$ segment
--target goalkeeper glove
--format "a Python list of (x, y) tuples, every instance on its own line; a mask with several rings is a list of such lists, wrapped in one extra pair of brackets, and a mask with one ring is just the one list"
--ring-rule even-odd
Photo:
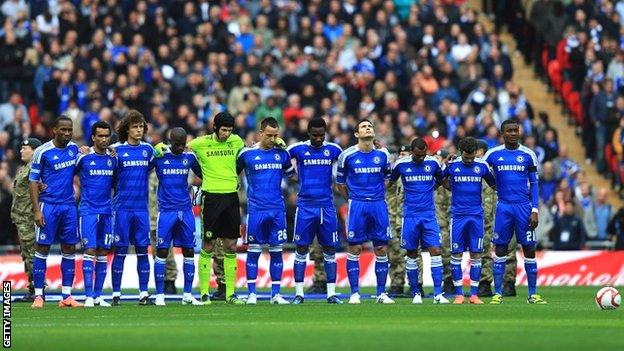
[(164, 156), (164, 153), (168, 151), (170, 146), (162, 142), (161, 142), (154, 146), (154, 157), (159, 158)]
[(285, 142), (282, 138), (278, 137), (277, 137), (275, 141), (275, 146), (282, 149), (286, 149), (286, 147), (287, 147)]

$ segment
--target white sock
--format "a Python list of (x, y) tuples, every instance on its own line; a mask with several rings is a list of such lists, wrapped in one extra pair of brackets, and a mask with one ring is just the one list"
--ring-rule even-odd
[(142, 297), (146, 297), (148, 296), (148, 292), (146, 291), (140, 291), (139, 295), (139, 299), (144, 298)]
[(336, 295), (335, 288), (336, 284), (334, 283), (327, 283), (327, 297), (330, 297)]
[(35, 291), (35, 296), (43, 296), (43, 289), (41, 288), (36, 288)]
[(303, 297), (304, 295), (303, 282), (295, 282), (296, 294)]
[(67, 287), (68, 286), (62, 286), (62, 294), (67, 295), (71, 295), (72, 286), (71, 288), (71, 286)]
[(191, 300), (193, 297), (191, 293), (184, 293), (183, 295), (183, 299), (187, 300)]
[(157, 293), (156, 298), (160, 298), (164, 299), (165, 297), (165, 295), (163, 294), (158, 294)]

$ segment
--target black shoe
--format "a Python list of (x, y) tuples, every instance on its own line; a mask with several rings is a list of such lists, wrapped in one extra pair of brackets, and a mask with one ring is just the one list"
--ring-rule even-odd
[(455, 288), (452, 279), (449, 278), (449, 279), (444, 280), (442, 289), (444, 294), (449, 296), (453, 296), (455, 293)]
[(337, 295), (333, 295), (333, 296), (327, 298), (327, 303), (332, 304), (343, 304), (343, 301), (340, 300)]
[(111, 305), (111, 306), (115, 307), (120, 306), (120, 296), (115, 296), (112, 298)]
[(16, 299), (15, 298), (14, 302), (27, 302), (31, 303), (34, 302), (34, 298), (35, 298), (34, 294), (34, 290), (33, 292), (28, 291), (22, 298)]
[(515, 288), (515, 284), (511, 282), (507, 282), (509, 283), (505, 283), (503, 287), (503, 296), (506, 297), (513, 297), (517, 296), (516, 290)]
[(292, 304), (303, 304), (304, 302), (304, 297), (300, 295), (299, 295), (295, 296), (295, 297), (291, 303)]
[[(424, 288), (423, 290), (423, 285), (419, 283), (418, 286), (418, 290), (421, 297), (425, 297)], [(410, 290), (404, 295), (407, 297), (413, 297)]]
[(491, 297), (494, 295), (493, 294), (491, 286), (491, 282), (485, 281), (483, 281), (479, 283), (477, 296), (480, 297)]
[(391, 297), (403, 297), (404, 293), (404, 288), (399, 286), (391, 286), (388, 291), (388, 295)]
[(226, 288), (225, 284), (219, 284), (216, 292), (212, 294), (211, 299), (211, 300), (220, 301), (225, 301), (226, 299), (225, 292)]
[(326, 294), (327, 290), (327, 282), (325, 282), (317, 281), (316, 283), (315, 281), (311, 287), (307, 289), (306, 293), (311, 294)]
[(164, 294), (174, 295), (177, 294), (177, 289), (175, 285), (175, 281), (165, 281), (164, 288)]
[(155, 305), (154, 301), (149, 298), (149, 295), (148, 295), (139, 299), (139, 306), (144, 306)]

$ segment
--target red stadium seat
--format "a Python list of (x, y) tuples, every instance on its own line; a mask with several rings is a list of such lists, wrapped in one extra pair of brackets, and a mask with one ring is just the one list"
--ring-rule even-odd
[(556, 90), (554, 91), (560, 92), (561, 90), (562, 79), (560, 65), (558, 61), (554, 60), (549, 62), (548, 67), (548, 76), (551, 82), (552, 87)]
[(611, 173), (616, 174), (617, 172), (618, 165), (618, 161), (617, 157), (614, 152), (613, 148), (611, 144), (607, 144), (605, 147), (604, 153), (608, 168)]
[(556, 58), (560, 65), (560, 67), (562, 71), (571, 68), (571, 65), (569, 61), (569, 54), (565, 51), (566, 43), (566, 39), (562, 39), (558, 44), (556, 50)]
[(545, 46), (542, 51), (541, 56), (541, 63), (544, 70), (545, 71), (546, 71), (548, 66), (549, 60), (549, 52), (548, 47)]
[(562, 98), (565, 104), (567, 105), (569, 99), (571, 94), (573, 91), (573, 86), (571, 82), (566, 80), (562, 83), (561, 92)]

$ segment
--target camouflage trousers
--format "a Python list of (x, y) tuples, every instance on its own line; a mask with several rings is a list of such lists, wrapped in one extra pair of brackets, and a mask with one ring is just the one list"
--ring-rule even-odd
[(310, 258), (314, 263), (314, 268), (313, 283), (326, 283), (327, 279), (324, 267), (324, 261), (323, 250), (321, 246), (316, 239), (315, 239), (310, 248)]
[[(177, 264), (174, 257), (174, 251), (171, 247), (168, 251), (168, 255), (166, 259), (166, 266), (165, 281), (175, 281), (178, 275), (178, 271)], [(157, 240), (156, 231), (152, 230), (150, 233), (150, 239), (152, 247), (152, 252), (154, 258), (156, 255)]]
[(213, 253), (213, 268), (217, 284), (221, 285), (225, 284), (224, 263), (224, 257), (223, 242), (221, 238), (217, 238), (214, 240)]
[(442, 252), (443, 274), (443, 281), (452, 280), (451, 274), (450, 265), (451, 252), (450, 243), (450, 229), (448, 225), (448, 220), (445, 226), (441, 224), (440, 227), (441, 231), (440, 233), (442, 246), (441, 250)]
[(24, 263), (24, 272), (28, 277), (29, 285), (29, 289), (33, 289), (32, 268), (36, 246), (35, 234), (34, 219), (32, 222), (16, 223), (16, 225), (20, 242), (20, 250), (22, 259)]
[[(493, 232), (491, 226), (488, 231), (487, 224), (486, 225), (486, 230), (484, 236), (483, 242), (482, 269), (480, 282), (493, 283), (493, 264), (494, 246), (492, 245), (491, 238)], [(508, 247), (508, 252), (505, 270), (504, 281), (506, 283), (511, 282), (515, 284), (517, 265), (517, 259), (516, 255), (517, 249), (516, 235), (513, 235)]]
[[(393, 236), (388, 245), (389, 270), (390, 280), (390, 286), (396, 288), (402, 288), (405, 286), (406, 274), (406, 250), (401, 248), (401, 234), (402, 228), (398, 227), (394, 229)], [(419, 277), (418, 279), (420, 285), (423, 281), (423, 264), (420, 247), (417, 252), (417, 260)]]

